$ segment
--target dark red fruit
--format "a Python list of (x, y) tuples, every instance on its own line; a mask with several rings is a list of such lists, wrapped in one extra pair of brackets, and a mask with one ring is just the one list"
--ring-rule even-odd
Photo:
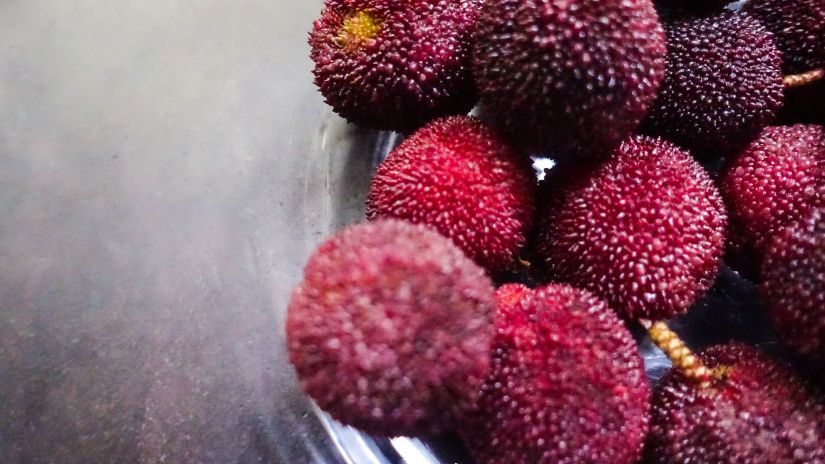
[(493, 331), (494, 289), (484, 270), (470, 260), (449, 240), (424, 226), (393, 220), (384, 220), (354, 226), (339, 233), (319, 247), (308, 261), (303, 282), (294, 291), (288, 310), (286, 326), (289, 355), (304, 388), (320, 407), (342, 422), (375, 434), (392, 435), (412, 435), (438, 433), (450, 428), (476, 401), (480, 387), (489, 372), (489, 353)]
[(775, 235), (766, 250), (763, 264), (761, 290), (774, 325), (784, 342), (800, 353), (818, 361), (825, 361), (825, 203), (812, 209), (800, 220), (793, 223)]
[(533, 290), (520, 285), (508, 285), (499, 289), (493, 357), (493, 373), (483, 387), (478, 412), (470, 416), (470, 421), (460, 430), (468, 449), (478, 464), (591, 463), (630, 464), (638, 460), (648, 427), (649, 388), (636, 344), (625, 326), (604, 303), (587, 292), (563, 285), (553, 285)]
[(604, 156), (635, 130), (655, 95), (664, 70), (664, 35), (651, 0), (556, 1), (552, 0), (490, 0), (482, 8), (474, 54), (473, 64), (482, 104), (503, 127), (513, 140), (531, 149), (553, 156), (585, 155)]
[(351, 122), (378, 129), (401, 130), (413, 129), (438, 116), (466, 113), (474, 104), (476, 95), (470, 72), (470, 40), (478, 15), (478, 0), (327, 0), (321, 18), (315, 22), (309, 38), (316, 85), (334, 111)]
[(801, 217), (817, 196), (817, 188), (825, 182), (825, 131), (821, 126), (807, 125), (767, 127), (759, 137), (749, 145), (733, 161), (722, 178), (722, 190), (730, 213), (732, 226), (737, 229), (735, 236), (744, 238), (748, 242), (737, 246), (750, 246), (760, 251), (769, 238), (784, 226)]
[(709, 387), (703, 387), (674, 369), (666, 375), (654, 394), (648, 454), (652, 463), (779, 464), (796, 464), (822, 462), (825, 458), (825, 410), (819, 399), (813, 397), (791, 371), (768, 358), (757, 350), (740, 344), (731, 344), (708, 349), (700, 356), (708, 367), (719, 369), (718, 376)]
[(450, 117), (435, 121), (416, 132), (391, 153), (379, 167), (370, 187), (367, 203), (367, 217), (371, 219), (393, 217), (431, 226), (452, 240), (473, 259), (493, 272), (502, 271), (512, 266), (527, 239), (534, 213), (534, 195), (536, 179), (529, 157), (516, 152), (505, 143), (490, 129), (473, 117)]
[(821, 0), (749, 0), (742, 9), (748, 13), (753, 15), (775, 34), (778, 46), (784, 57), (783, 70), (789, 74), (801, 73), (825, 66), (825, 3)]
[(630, 319), (644, 318), (665, 319), (684, 313), (713, 283), (723, 249), (726, 214), (719, 194), (707, 173), (688, 153), (666, 141), (644, 137), (634, 137), (625, 141), (604, 164), (589, 166), (560, 166), (549, 173), (542, 195), (536, 244), (537, 252), (552, 275), (561, 280), (591, 291), (604, 298), (623, 316)]
[(644, 125), (645, 132), (662, 136), (686, 148), (709, 153), (720, 154), (746, 142), (758, 134), (761, 129), (772, 122), (782, 105), (783, 97), (783, 76), (781, 70), (781, 56), (770, 33), (756, 20), (746, 15), (725, 12), (714, 16), (680, 20), (666, 26), (668, 55), (666, 73), (656, 101), (652, 106)]

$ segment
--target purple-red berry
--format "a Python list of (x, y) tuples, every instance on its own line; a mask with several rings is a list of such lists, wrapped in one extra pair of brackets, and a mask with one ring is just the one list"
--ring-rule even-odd
[(448, 239), (426, 227), (397, 220), (384, 220), (357, 225), (340, 232), (319, 247), (306, 266), (304, 279), (293, 293), (288, 309), (286, 326), (288, 352), (303, 387), (319, 406), (340, 421), (372, 433), (392, 436), (401, 435), (435, 434), (451, 428), (476, 402), (481, 385), (489, 373), (489, 355), (493, 333), (494, 289), (484, 270), (469, 259)]
[(470, 70), (471, 56), (471, 38), (478, 15), (478, 0), (327, 0), (320, 19), (315, 22), (309, 38), (316, 85), (334, 111), (351, 122), (372, 128), (394, 130), (409, 130), (419, 127), (434, 117), (466, 113), (476, 102), (476, 94)]
[(510, 147), (492, 130), (473, 117), (450, 117), (435, 121), (416, 132), (393, 151), (379, 167), (371, 183), (367, 203), (367, 218), (372, 219), (393, 217), (427, 225), (453, 240), (467, 255), (494, 273), (512, 267), (525, 243), (533, 221), (536, 177), (529, 158)]
[(577, 156), (604, 156), (635, 130), (655, 96), (664, 71), (665, 42), (661, 25), (650, 0), (557, 1), (553, 0), (490, 0), (483, 6), (476, 39), (473, 65), (482, 105), (514, 141), (528, 148), (554, 157)]
[(654, 393), (650, 436), (647, 453), (649, 462), (657, 464), (689, 463), (739, 464), (744, 463), (785, 464), (817, 463), (825, 461), (825, 408), (819, 398), (814, 397), (794, 374), (753, 348), (738, 343), (710, 348), (699, 356), (705, 365), (715, 371), (714, 380), (706, 388), (675, 369), (668, 373)]
[(636, 345), (628, 330), (604, 302), (588, 293), (565, 285), (552, 285), (534, 290), (511, 284), (499, 289), (491, 376), (483, 387), (478, 410), (460, 430), (469, 451), (478, 464), (593, 463), (630, 464), (638, 461), (647, 431), (650, 390)]
[[(778, 232), (768, 244), (763, 262), (761, 290), (773, 323), (782, 341), (798, 352), (816, 361), (825, 364), (825, 204), (821, 195), (819, 206), (811, 208), (803, 217)], [(825, 196), (825, 188), (819, 194)]]
[(711, 285), (715, 278), (725, 239), (726, 214), (721, 197), (706, 171), (686, 152), (666, 141), (644, 137), (634, 137), (625, 141), (606, 162), (587, 166), (561, 166), (549, 172), (540, 199), (536, 248), (551, 276), (599, 295), (624, 317), (631, 319), (643, 318), (664, 319), (683, 314)]

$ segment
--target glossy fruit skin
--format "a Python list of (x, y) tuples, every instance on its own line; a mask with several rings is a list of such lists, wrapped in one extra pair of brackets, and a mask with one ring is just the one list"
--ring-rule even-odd
[[(774, 236), (766, 250), (762, 272), (761, 292), (775, 328), (783, 341), (797, 352), (825, 365), (825, 202), (821, 201), (819, 206), (811, 208), (803, 217), (781, 230)], [(825, 188), (820, 194), (825, 195)]]
[(439, 119), (420, 129), (393, 151), (379, 167), (371, 183), (367, 201), (367, 216), (369, 220), (391, 217), (428, 225), (451, 239), (469, 256), (494, 274), (512, 268), (525, 244), (533, 223), (536, 176), (529, 157), (518, 152), (505, 143), (493, 130), (473, 117), (458, 116)]
[[(472, 33), (478, 16), (478, 0), (326, 0), (322, 15), (314, 24), (309, 37), (316, 85), (335, 112), (349, 121), (362, 126), (378, 129), (406, 131), (416, 128), (436, 117), (469, 112), (477, 98), (470, 70)], [(380, 28), (371, 39), (344, 41), (341, 36), (345, 21), (360, 12), (368, 14)]]
[(743, 6), (743, 11), (754, 16), (775, 34), (778, 46), (784, 56), (783, 71), (787, 74), (795, 74), (805, 72), (825, 66), (825, 3), (821, 0), (750, 0)]
[(770, 32), (755, 19), (746, 15), (726, 12), (714, 16), (682, 19), (665, 26), (668, 51), (666, 73), (657, 98), (645, 120), (643, 132), (661, 136), (685, 148), (695, 151), (720, 156), (746, 143), (774, 120), (783, 102), (783, 75), (781, 71), (781, 55)]
[(817, 189), (825, 183), (825, 130), (822, 126), (810, 125), (772, 126), (767, 128), (734, 159), (723, 174), (721, 186), (730, 214), (732, 227), (736, 230), (730, 237), (746, 242), (734, 245), (738, 247), (750, 247), (761, 253), (768, 240), (783, 227), (801, 217), (817, 197)]
[(470, 260), (449, 240), (426, 227), (397, 220), (385, 220), (355, 225), (337, 234), (319, 247), (309, 259), (303, 280), (293, 293), (288, 309), (286, 327), (288, 352), (303, 387), (319, 406), (340, 421), (371, 433), (390, 436), (437, 434), (449, 429), (473, 406), (490, 367), (489, 355), (493, 333), (494, 289), (484, 270)]
[(561, 166), (551, 171), (541, 189), (535, 248), (552, 278), (586, 289), (605, 299), (623, 318), (667, 319), (684, 313), (711, 285), (715, 279), (725, 240), (726, 214), (721, 197), (706, 171), (686, 152), (664, 140), (638, 136), (627, 139), (603, 164)]
[(493, 356), (493, 372), (483, 388), (478, 410), (460, 430), (468, 450), (478, 464), (584, 463), (589, 462), (628, 464), (638, 461), (648, 427), (649, 387), (635, 342), (623, 324), (603, 301), (586, 292), (564, 285), (553, 284), (533, 290), (517, 283), (499, 288)]
[(701, 388), (697, 382), (685, 378), (680, 372), (672, 370), (664, 377), (653, 395), (652, 422), (647, 452), (649, 462), (653, 464), (666, 464), (687, 462), (723, 464), (799, 464), (825, 461), (825, 409), (820, 398), (815, 397), (790, 370), (772, 360), (754, 348), (739, 344), (729, 344), (710, 348), (699, 356), (708, 367), (728, 366), (728, 374), (723, 380), (715, 380), (709, 388)]
[(530, 150), (556, 158), (604, 157), (637, 127), (655, 96), (664, 71), (665, 44), (661, 25), (650, 0), (608, 0), (583, 2), (572, 0), (490, 0), (483, 6), (474, 49), (473, 66), (482, 106), (513, 141)]

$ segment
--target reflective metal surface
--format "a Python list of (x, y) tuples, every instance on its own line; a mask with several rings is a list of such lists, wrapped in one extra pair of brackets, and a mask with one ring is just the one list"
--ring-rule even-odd
[[(283, 349), (284, 308), (310, 251), (334, 229), (361, 219), (366, 186), (374, 166), (397, 140), (394, 135), (355, 129), (330, 113), (312, 85), (305, 35), (322, 2), (183, 0), (145, 2), (137, 0), (5, 0), (0, 5), (0, 463), (155, 463), (462, 462), (453, 440), (372, 439), (328, 420), (300, 393)], [(659, 373), (668, 363), (647, 344), (644, 351), (652, 373)], [(708, 310), (695, 316), (699, 326), (707, 323)]]

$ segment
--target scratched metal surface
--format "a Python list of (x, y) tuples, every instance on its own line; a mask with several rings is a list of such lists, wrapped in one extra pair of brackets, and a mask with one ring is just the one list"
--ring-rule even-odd
[[(398, 139), (392, 134), (357, 130), (331, 115), (312, 86), (305, 35), (321, 2), (187, 0), (147, 2), (135, 0), (7, 0), (0, 2), (0, 463), (191, 463), (464, 462), (453, 440), (372, 439), (326, 419), (301, 395), (284, 354), (282, 326), (285, 305), (307, 255), (330, 231), (360, 219), (365, 189), (373, 167)], [(679, 326), (698, 345), (737, 336), (768, 345), (772, 341), (752, 303), (752, 288), (729, 273), (712, 297)], [(660, 353), (642, 344), (652, 378), (668, 367)]]

